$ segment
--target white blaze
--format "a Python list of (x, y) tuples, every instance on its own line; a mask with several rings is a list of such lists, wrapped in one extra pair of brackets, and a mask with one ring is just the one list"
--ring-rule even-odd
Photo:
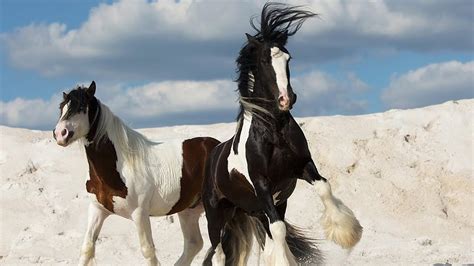
[(288, 79), (286, 70), (287, 64), (288, 59), (289, 60), (290, 56), (286, 53), (282, 51), (277, 47), (272, 47), (271, 50), (272, 65), (275, 73), (276, 75), (276, 80), (279, 91), (279, 97), (281, 96), (289, 100), (287, 88), (288, 88)]
[(63, 106), (61, 115), (60, 120), (64, 117), (67, 112), (69, 108), (69, 102)]

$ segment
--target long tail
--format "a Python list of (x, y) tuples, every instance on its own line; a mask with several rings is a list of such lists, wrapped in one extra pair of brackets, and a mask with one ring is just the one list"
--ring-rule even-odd
[[(263, 249), (265, 245), (266, 231), (263, 224), (256, 218), (249, 216), (241, 211), (237, 211), (232, 219), (228, 221), (223, 234), (222, 246), (223, 250), (226, 255), (226, 265), (247, 265), (247, 261), (252, 249), (253, 239), (254, 235), (261, 249)], [(285, 221), (286, 229), (286, 240), (289, 248), (296, 260), (301, 265), (320, 265), (323, 261), (323, 257), (317, 245), (317, 240), (305, 236), (303, 230)]]
[(303, 230), (292, 225), (285, 220), (286, 230), (286, 240), (289, 248), (299, 265), (322, 265), (324, 258), (321, 252), (316, 244), (317, 240), (305, 236)]
[(258, 224), (260, 224), (257, 219), (249, 216), (243, 212), (237, 210), (232, 219), (228, 221), (225, 227), (222, 242), (222, 246), (223, 250), (226, 255), (226, 265), (247, 265), (247, 261), (251, 252), (253, 241), (253, 237), (255, 233), (255, 236), (262, 247), (265, 237), (263, 233), (263, 243), (262, 240), (262, 231), (263, 226), (259, 227)]
[(342, 247), (348, 249), (352, 248), (358, 243), (361, 238), (363, 229), (353, 212), (340, 200), (333, 195), (329, 183), (325, 181), (316, 181), (315, 185), (318, 193), (325, 207), (325, 210), (321, 218), (321, 223), (324, 229), (326, 237)]

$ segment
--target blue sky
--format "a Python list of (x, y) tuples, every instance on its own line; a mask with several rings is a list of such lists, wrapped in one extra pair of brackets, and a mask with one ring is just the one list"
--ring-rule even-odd
[[(148, 127), (183, 124), (227, 122), (234, 120), (237, 108), (235, 89), (235, 59), (245, 39), (244, 32), (252, 33), (248, 19), (259, 12), (264, 1), (117, 1), (1, 0), (1, 65), (0, 124), (18, 127), (49, 129), (56, 123), (61, 92), (69, 90), (78, 84), (87, 84), (92, 80), (97, 81), (99, 98), (133, 127)], [(343, 114), (348, 115), (378, 112), (393, 108), (414, 108), (451, 100), (474, 97), (474, 65), (473, 61), (474, 41), (474, 1), (298, 1), (286, 1), (291, 4), (304, 4), (309, 9), (320, 14), (320, 18), (307, 21), (299, 32), (289, 40), (288, 49), (294, 58), (291, 63), (292, 83), (299, 100), (293, 111), (295, 116), (309, 116)]]

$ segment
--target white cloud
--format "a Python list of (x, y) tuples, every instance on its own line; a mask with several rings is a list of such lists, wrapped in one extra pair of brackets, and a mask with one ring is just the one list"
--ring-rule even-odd
[(450, 100), (454, 100), (474, 97), (474, 61), (464, 63), (456, 61), (450, 61), (441, 63), (428, 65), (398, 76), (394, 76), (382, 95), (382, 99), (389, 108), (408, 108), (419, 107), (439, 103)]
[[(244, 32), (252, 32), (247, 20), (252, 16), (259, 13), (264, 1), (178, 1), (140, 1), (125, 0), (109, 4), (102, 4), (92, 9), (87, 20), (77, 29), (69, 29), (61, 22), (44, 25), (33, 24), (2, 35), (2, 42), (6, 43), (9, 60), (17, 67), (36, 71), (44, 75), (53, 76), (72, 74), (81, 77), (98, 76), (116, 80), (125, 79), (210, 79), (229, 78), (234, 68), (234, 60), (241, 45), (244, 41)], [(295, 64), (313, 64), (318, 61), (354, 55), (358, 50), (399, 49), (420, 51), (439, 50), (472, 51), (473, 44), (472, 33), (472, 3), (468, 1), (438, 1), (415, 2), (383, 1), (307, 1), (291, 0), (288, 4), (302, 4), (321, 15), (321, 19), (310, 19), (303, 27), (301, 33), (291, 39), (290, 44), (299, 59)]]
[(160, 118), (167, 115), (182, 113), (203, 112), (236, 109), (237, 94), (235, 91), (235, 86), (232, 81), (217, 80), (213, 81), (171, 81), (150, 83), (145, 85), (115, 92), (113, 97), (103, 100), (114, 110), (118, 110), (118, 113), (125, 117), (132, 119), (139, 119)]
[(17, 98), (11, 101), (7, 102), (0, 101), (0, 123), (11, 126), (16, 126), (32, 128), (39, 128), (46, 129), (46, 127), (52, 128), (53, 121), (59, 117), (59, 103), (61, 99), (59, 95), (53, 95), (49, 100), (37, 99), (29, 99)]
[[(140, 86), (130, 87), (119, 85), (104, 85), (98, 82), (96, 96), (114, 112), (125, 121), (134, 127), (170, 125), (194, 123), (207, 123), (233, 121), (238, 109), (236, 83), (229, 80), (212, 80), (210, 81), (175, 81), (153, 82)], [(369, 89), (366, 84), (351, 73), (340, 81), (323, 72), (315, 71), (292, 79), (292, 87), (299, 97), (292, 113), (297, 116), (311, 116), (323, 114), (359, 113), (366, 111), (367, 103), (359, 99), (361, 94)], [(47, 129), (52, 128), (58, 119), (59, 113), (58, 109), (61, 98), (60, 94), (52, 96), (50, 100), (35, 99), (31, 100), (19, 98), (8, 102), (0, 102), (0, 123), (10, 126)], [(87, 81), (84, 85), (88, 85)]]
[[(98, 84), (97, 96), (102, 102), (110, 107), (113, 112), (126, 121), (135, 125), (141, 125), (143, 121), (156, 121), (155, 125), (170, 124), (179, 124), (181, 121), (169, 121), (171, 117), (175, 115), (192, 116), (196, 113), (200, 114), (225, 111), (232, 112), (237, 111), (237, 94), (231, 81), (217, 80), (213, 81), (171, 81), (150, 83), (142, 86), (124, 88), (119, 85), (110, 86)], [(60, 94), (55, 94), (49, 100), (17, 98), (7, 102), (0, 101), (0, 122), (4, 125), (46, 129), (53, 127), (59, 116), (59, 104), (62, 100)]]

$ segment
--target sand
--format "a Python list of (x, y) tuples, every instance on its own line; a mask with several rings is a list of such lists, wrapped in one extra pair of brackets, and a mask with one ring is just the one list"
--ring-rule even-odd
[[(350, 252), (326, 241), (319, 223), (322, 205), (313, 187), (300, 181), (289, 203), (287, 218), (294, 224), (307, 228), (310, 235), (319, 239), (328, 265), (354, 265), (419, 264), (450, 263), (457, 264), (474, 263), (473, 178), (473, 135), (474, 99), (449, 102), (439, 105), (409, 110), (392, 110), (384, 113), (356, 116), (315, 117), (298, 119), (307, 137), (313, 157), (319, 170), (331, 183), (334, 191), (355, 213), (364, 228), (364, 233), (359, 244)], [(56, 145), (51, 132), (38, 131), (0, 126), (0, 265), (24, 265), (33, 264), (54, 265), (77, 264), (81, 244), (86, 225), (89, 196), (85, 189), (88, 170), (83, 149), (78, 143), (66, 148)], [(96, 259), (97, 265), (144, 265), (133, 222), (117, 216), (112, 216), (106, 220), (97, 243)], [(164, 265), (171, 265), (178, 259), (182, 249), (182, 238), (177, 216), (151, 218), (153, 234), (159, 260)], [(180, 126), (139, 130), (152, 139), (163, 139), (175, 137), (212, 136), (224, 141), (234, 133), (235, 123), (198, 126)], [(195, 259), (193, 265), (200, 265), (209, 246), (205, 217), (201, 217), (201, 229), (205, 241), (204, 248)], [(257, 265), (257, 255), (253, 254), (249, 265)]]

